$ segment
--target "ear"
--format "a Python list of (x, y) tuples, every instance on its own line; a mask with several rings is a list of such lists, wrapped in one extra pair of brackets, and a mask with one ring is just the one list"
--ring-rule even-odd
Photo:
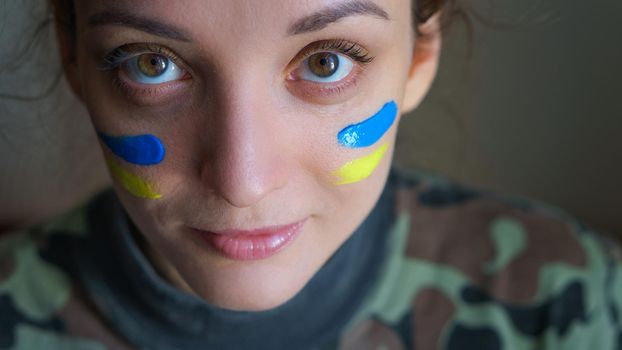
[(420, 35), (415, 39), (414, 51), (408, 78), (405, 89), (404, 101), (402, 107), (402, 111), (406, 113), (410, 112), (418, 106), (428, 92), (433, 82), (437, 72), (442, 43), (442, 37), (440, 25), (440, 13), (437, 14), (428, 19), (425, 23), (419, 26)]
[(83, 100), (82, 95), (77, 63), (76, 41), (75, 24), (71, 18), (72, 14), (68, 13), (67, 9), (61, 4), (61, 1), (51, 1), (55, 17), (55, 26), (59, 51), (65, 76), (74, 94), (81, 100)]

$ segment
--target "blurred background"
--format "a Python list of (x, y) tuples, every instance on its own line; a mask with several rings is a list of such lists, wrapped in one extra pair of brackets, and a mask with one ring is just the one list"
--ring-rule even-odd
[[(418, 109), (403, 119), (398, 138), (396, 161), (400, 166), (421, 168), (444, 174), (457, 181), (513, 195), (530, 197), (558, 206), (594, 228), (622, 236), (622, 95), (622, 0), (594, 0), (587, 2), (561, 0), (535, 1), (461, 0), (468, 11), (479, 15), (470, 20), (473, 34), (465, 21), (455, 21), (447, 32), (439, 75), (430, 94)], [(48, 18), (44, 0), (5, 0), (0, 3), (0, 46), (6, 50), (0, 57), (0, 151), (2, 155), (0, 178), (0, 229), (28, 225), (77, 205), (108, 184), (106, 172), (84, 109), (69, 92), (66, 82), (56, 74), (60, 69), (52, 26), (38, 26)]]
[(469, 39), (469, 28), (463, 21), (453, 23), (446, 37), (439, 75), (430, 95), (415, 112), (403, 119), (398, 140), (397, 162), (405, 166), (417, 166), (447, 174), (456, 180), (514, 195), (531, 197), (557, 206), (595, 228), (622, 236), (622, 0), (569, 1), (563, 0), (465, 0), (471, 11), (480, 15), (487, 24), (472, 18), (473, 34)]
[(86, 110), (71, 93), (65, 80), (61, 78), (62, 69), (58, 54), (54, 29), (48, 14), (47, 0), (0, 0), (0, 47), (4, 48), (0, 59), (0, 152), (1, 158), (0, 185), (0, 232), (8, 228), (26, 226), (67, 210), (81, 203), (108, 183), (107, 173), (97, 145), (95, 134), (89, 123)]

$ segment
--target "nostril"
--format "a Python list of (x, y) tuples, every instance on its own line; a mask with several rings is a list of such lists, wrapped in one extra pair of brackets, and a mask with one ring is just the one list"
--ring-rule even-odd
[(287, 180), (287, 172), (285, 164), (277, 155), (266, 152), (252, 152), (242, 153), (238, 151), (230, 151), (223, 155), (219, 155), (212, 161), (205, 164), (202, 171), (202, 179), (207, 187), (231, 205), (239, 208), (250, 207), (258, 203), (275, 191), (283, 187)]

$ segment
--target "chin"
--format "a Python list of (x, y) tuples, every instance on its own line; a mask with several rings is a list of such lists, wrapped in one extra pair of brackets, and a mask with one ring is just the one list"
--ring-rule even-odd
[(276, 308), (286, 303), (297, 295), (311, 278), (312, 274), (308, 276), (302, 276), (298, 275), (287, 278), (280, 273), (276, 279), (272, 273), (262, 277), (260, 273), (253, 273), (253, 276), (248, 278), (243, 276), (233, 280), (231, 276), (217, 286), (203, 290), (194, 290), (202, 299), (215, 306), (225, 309), (240, 311), (264, 311)]
[(257, 312), (270, 310), (278, 307), (286, 303), (294, 297), (300, 290), (288, 290), (281, 294), (277, 294), (272, 292), (259, 294), (255, 293), (251, 293), (251, 295), (243, 296), (239, 299), (233, 300), (229, 300), (223, 304), (215, 304), (220, 308), (238, 311), (246, 311)]
[(248, 261), (236, 261), (225, 259), (203, 252), (205, 260), (181, 259), (177, 261), (177, 270), (187, 289), (208, 303), (224, 309), (243, 311), (264, 311), (281, 306), (296, 296), (305, 286), (328, 258), (331, 252), (319, 250), (306, 242), (302, 239), (291, 247), (266, 260)]
[[(205, 249), (200, 245), (195, 245), (185, 254), (176, 256), (176, 267), (182, 278), (192, 292), (212, 305), (225, 309), (245, 311), (264, 311), (278, 307), (286, 303), (296, 296), (320, 269), (338, 247), (344, 237), (337, 239), (335, 235), (323, 237), (315, 232), (324, 232), (309, 221), (308, 229), (296, 238), (289, 247), (266, 259), (250, 261), (238, 261), (225, 258), (214, 252)], [(183, 256), (193, 256), (197, 259), (182, 259)]]

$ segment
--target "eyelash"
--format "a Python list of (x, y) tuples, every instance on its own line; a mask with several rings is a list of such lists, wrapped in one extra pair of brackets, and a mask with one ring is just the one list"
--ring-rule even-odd
[(371, 56), (361, 45), (344, 39), (331, 39), (312, 43), (302, 50), (302, 57), (301, 61), (316, 53), (326, 51), (330, 51), (334, 50), (346, 55), (362, 64), (367, 64), (372, 62), (375, 57)]
[[(118, 47), (106, 55), (97, 69), (104, 71), (115, 71), (127, 60), (135, 56), (148, 53), (161, 55), (169, 59), (178, 66), (185, 68), (180, 58), (171, 50), (158, 44), (152, 43), (132, 43)], [(373, 61), (375, 57), (370, 55), (368, 51), (360, 45), (346, 39), (330, 39), (312, 43), (305, 47), (301, 51), (293, 61), (292, 59), (292, 64), (298, 65), (306, 59), (316, 53), (328, 51), (335, 51), (345, 55), (359, 63), (359, 67), (364, 67)], [(138, 89), (123, 81), (116, 71), (113, 82), (116, 87), (123, 91), (130, 97), (140, 94), (150, 95), (159, 93), (159, 86), (152, 86)], [(326, 84), (310, 83), (317, 86), (315, 89), (322, 95), (337, 95), (344, 91), (349, 85), (355, 83), (356, 79), (343, 78), (350, 81), (340, 84)]]
[(116, 69), (121, 64), (131, 57), (146, 53), (159, 54), (169, 59), (179, 65), (180, 58), (172, 51), (160, 45), (152, 43), (133, 43), (120, 46), (105, 56), (102, 63), (99, 68), (101, 71), (108, 71)]
[[(187, 72), (184, 65), (181, 60), (172, 50), (155, 43), (129, 43), (121, 46), (106, 54), (98, 68), (101, 71), (113, 73), (112, 82), (115, 87), (129, 98), (134, 98), (139, 95), (148, 101), (142, 100), (146, 103), (157, 103), (162, 96), (166, 96), (166, 92), (171, 90), (171, 82), (155, 85), (148, 85), (140, 87), (133, 86), (120, 76), (119, 66), (133, 57), (143, 54), (157, 54), (167, 58)], [(133, 85), (138, 85), (141, 83), (133, 83)]]

